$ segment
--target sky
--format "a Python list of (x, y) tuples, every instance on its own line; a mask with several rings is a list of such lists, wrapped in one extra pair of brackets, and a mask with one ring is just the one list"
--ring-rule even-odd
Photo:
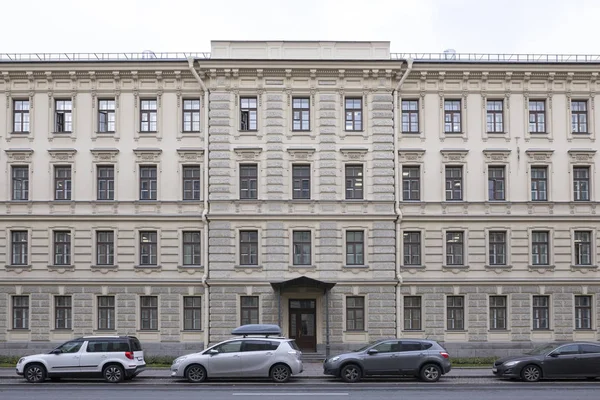
[(101, 52), (209, 52), (211, 40), (308, 40), (391, 41), (391, 52), (442, 52), (447, 49), (453, 49), (460, 53), (600, 54), (600, 0), (332, 0), (51, 0), (5, 0), (1, 8), (3, 17), (0, 26), (0, 53)]

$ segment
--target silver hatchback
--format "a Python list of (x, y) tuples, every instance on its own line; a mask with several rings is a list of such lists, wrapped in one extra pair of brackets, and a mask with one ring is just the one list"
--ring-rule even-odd
[(182, 356), (176, 359), (171, 366), (171, 377), (178, 378), (184, 378), (191, 382), (198, 383), (210, 378), (269, 378), (278, 383), (287, 382), (291, 376), (303, 372), (303, 365), (301, 359), (302, 354), (293, 339), (287, 339), (281, 336), (281, 329), (275, 325), (254, 325), (246, 325), (236, 329), (231, 333), (243, 336), (227, 340), (210, 347), (200, 352)]

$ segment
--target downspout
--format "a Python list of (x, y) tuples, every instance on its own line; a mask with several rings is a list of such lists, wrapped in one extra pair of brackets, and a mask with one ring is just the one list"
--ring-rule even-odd
[(203, 151), (203, 209), (202, 213), (203, 231), (203, 259), (204, 273), (201, 279), (201, 283), (204, 288), (204, 319), (203, 323), (204, 331), (204, 346), (207, 347), (210, 342), (210, 312), (209, 285), (207, 281), (209, 274), (209, 222), (208, 218), (209, 208), (209, 175), (208, 170), (209, 162), (209, 123), (210, 101), (210, 93), (204, 82), (195, 69), (194, 64), (196, 60), (192, 57), (188, 57), (188, 66), (190, 71), (194, 77), (199, 83), (204, 94), (204, 100), (203, 104), (204, 108), (203, 129), (204, 148)]
[(406, 69), (392, 94), (393, 94), (394, 130), (394, 160), (395, 182), (395, 208), (396, 218), (395, 222), (396, 236), (396, 276), (397, 280), (396, 289), (396, 336), (398, 338), (402, 328), (401, 321), (399, 317), (399, 311), (401, 308), (401, 287), (403, 280), (400, 272), (401, 260), (399, 251), (401, 247), (400, 224), (402, 217), (402, 213), (400, 207), (401, 176), (399, 166), (399, 134), (401, 123), (401, 116), (398, 101), (398, 94), (402, 85), (412, 70), (413, 60), (409, 58), (407, 61), (407, 69)]

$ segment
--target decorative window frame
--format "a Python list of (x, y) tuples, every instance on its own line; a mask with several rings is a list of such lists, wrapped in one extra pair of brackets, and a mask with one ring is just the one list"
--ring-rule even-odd
[[(371, 176), (370, 172), (372, 169), (372, 163), (370, 157), (368, 157), (369, 149), (361, 147), (343, 147), (339, 149), (342, 158), (339, 158), (338, 166), (342, 176), (342, 184), (338, 186), (340, 187), (340, 198), (344, 201), (357, 202), (366, 201), (372, 197), (372, 193), (373, 185), (367, 180)], [(363, 199), (346, 199), (345, 187), (346, 173), (345, 167), (348, 165), (361, 165), (363, 169)], [(311, 178), (311, 185), (312, 183), (312, 176)]]
[[(92, 262), (90, 268), (93, 270), (118, 270), (118, 261), (119, 255), (118, 246), (119, 234), (117, 225), (97, 225), (92, 228)], [(113, 246), (114, 248), (113, 258), (114, 262), (113, 265), (98, 265), (97, 262), (97, 233), (100, 231), (112, 231), (114, 240)]]
[[(585, 226), (577, 225), (579, 226), (570, 227), (570, 237), (571, 263), (571, 270), (576, 270), (584, 273), (590, 270), (595, 270), (599, 268), (598, 263), (598, 246), (596, 245), (598, 238), (597, 228), (589, 225)], [(581, 265), (576, 263), (575, 256), (575, 231), (588, 231), (591, 233), (590, 242), (590, 251), (591, 265)]]
[[(162, 149), (154, 148), (137, 148), (133, 150), (135, 157), (134, 169), (133, 171), (136, 178), (135, 193), (134, 198), (136, 203), (149, 203), (161, 201), (162, 165), (161, 161)], [(157, 168), (157, 191), (156, 200), (140, 200), (140, 168), (143, 166), (154, 166)]]
[[(532, 94), (528, 92), (524, 92), (524, 121), (525, 142), (529, 142), (532, 140), (543, 140), (553, 142), (554, 138), (552, 104), (552, 100), (553, 96), (552, 93), (537, 93)], [(545, 121), (546, 133), (531, 133), (529, 130), (529, 117), (530, 113), (529, 104), (530, 101), (545, 101)], [(529, 73), (526, 73), (526, 81), (528, 81), (527, 75)], [(525, 83), (527, 86), (528, 82)]]
[[(484, 92), (481, 94), (482, 102), (482, 112), (481, 116), (482, 126), (481, 124), (482, 140), (485, 142), (491, 139), (504, 138), (508, 143), (510, 140), (510, 94), (495, 93), (491, 94)], [(487, 132), (487, 101), (503, 101), (503, 132)]]
[[(266, 182), (266, 176), (262, 175), (267, 172), (261, 166), (261, 155), (263, 151), (263, 147), (237, 147), (233, 149), (236, 155), (235, 180), (234, 186), (235, 194), (235, 198), (239, 201), (248, 202), (259, 201), (264, 194), (261, 188), (261, 182)], [(240, 166), (243, 164), (257, 164), (257, 199), (240, 199)]]
[(404, 200), (403, 195), (403, 187), (402, 170), (404, 166), (410, 167), (411, 166), (418, 166), (420, 173), (420, 198), (419, 202), (423, 202), (425, 193), (424, 178), (425, 180), (425, 166), (424, 157), (426, 150), (424, 149), (398, 149), (399, 163), (398, 170), (399, 170), (397, 183), (399, 190), (399, 196), (401, 201), (414, 202), (418, 201)]
[[(371, 228), (366, 224), (361, 225), (357, 224), (345, 226), (341, 229), (342, 233), (342, 270), (347, 271), (356, 272), (367, 270), (371, 270), (369, 263), (372, 249), (373, 247), (373, 239), (371, 233)], [(363, 231), (364, 236), (363, 247), (364, 245), (363, 258), (363, 265), (348, 265), (346, 262), (347, 231)]]
[[(108, 293), (107, 287), (103, 286), (101, 294), (94, 294), (94, 302), (92, 314), (93, 322), (93, 332), (96, 334), (105, 334), (116, 333), (119, 328), (118, 324), (119, 308), (119, 303), (120, 297), (115, 293)], [(99, 297), (112, 297), (115, 299), (114, 304), (114, 329), (99, 329)], [(138, 310), (135, 311), (136, 319), (138, 314)], [(140, 323), (136, 323), (136, 325)]]
[[(585, 290), (581, 293), (573, 293), (571, 297), (573, 314), (572, 323), (574, 333), (582, 333), (589, 332), (595, 339), (595, 332), (598, 326), (598, 320), (597, 313), (598, 307), (596, 303), (597, 301), (597, 295), (594, 293), (590, 293)], [(576, 328), (575, 298), (579, 296), (585, 296), (590, 297), (590, 311), (591, 315), (590, 328)]]
[[(163, 94), (162, 90), (153, 91), (146, 91), (140, 92), (136, 89), (134, 89), (134, 121), (135, 125), (134, 132), (134, 139), (137, 143), (141, 139), (148, 138), (155, 139), (161, 142), (163, 134), (162, 126), (163, 124), (163, 113), (162, 98)], [(157, 115), (156, 132), (149, 131), (145, 132), (141, 132), (141, 102), (145, 100), (156, 100), (157, 104), (157, 108), (156, 113)]]
[[(151, 334), (156, 333), (160, 333), (161, 329), (161, 319), (162, 315), (161, 310), (161, 297), (159, 293), (150, 293), (148, 289), (145, 294), (138, 294), (136, 297), (136, 310), (135, 314), (136, 318), (136, 332), (139, 338), (139, 333), (149, 333)], [(142, 329), (141, 326), (142, 313), (141, 312), (141, 297), (156, 297), (157, 301), (157, 329)], [(117, 307), (117, 303), (115, 298), (115, 310)], [(116, 309), (115, 311), (115, 319), (116, 317)], [(116, 321), (115, 326), (116, 328)]]
[[(6, 242), (5, 249), (5, 268), (12, 270), (31, 270), (32, 266), (32, 258), (31, 260), (32, 252), (32, 229), (30, 226), (18, 225), (9, 225), (11, 226), (6, 226), (5, 231)], [(12, 231), (27, 231), (27, 256), (28, 264), (24, 265), (12, 265)]]
[(264, 298), (262, 293), (254, 292), (252, 286), (246, 286), (246, 293), (236, 293), (236, 324), (241, 321), (241, 297), (258, 297), (258, 322), (259, 324), (263, 322), (263, 316), (262, 307)]
[[(205, 139), (203, 135), (204, 131), (203, 127), (205, 115), (205, 103), (203, 94), (193, 93), (184, 93), (180, 90), (176, 93), (177, 99), (177, 116), (176, 121), (177, 125), (176, 129), (177, 135), (177, 139), (180, 140), (185, 137), (198, 138), (202, 141)], [(199, 127), (199, 131), (192, 131), (188, 132), (183, 130), (183, 116), (184, 110), (183, 108), (184, 100), (198, 100), (200, 103), (200, 108), (198, 111), (200, 115)]]
[[(485, 260), (484, 265), (486, 269), (492, 270), (497, 272), (501, 272), (504, 270), (508, 270), (512, 269), (512, 253), (511, 249), (512, 237), (512, 230), (510, 226), (490, 226), (485, 228), (484, 232), (485, 246)], [(489, 240), (490, 236), (490, 232), (498, 232), (501, 231), (505, 232), (506, 236), (506, 265), (492, 265), (489, 263), (490, 249), (490, 244)]]
[[(50, 303), (48, 308), (50, 309), (49, 313), (50, 328), (50, 332), (58, 332), (65, 333), (70, 332), (74, 330), (74, 296), (73, 294), (55, 293), (51, 293), (50, 296)], [(56, 328), (56, 297), (71, 297), (71, 328)]]
[[(353, 289), (352, 293), (347, 293), (343, 294), (342, 299), (343, 303), (342, 304), (342, 327), (343, 327), (342, 331), (344, 335), (368, 334), (369, 330), (369, 294), (359, 292), (358, 287), (354, 286), (351, 288)], [(364, 330), (347, 330), (347, 297), (362, 297), (364, 300), (363, 318), (364, 320)]]
[[(49, 110), (48, 127), (48, 139), (51, 143), (54, 139), (65, 138), (69, 138), (75, 141), (77, 137), (77, 102), (76, 79), (74, 71), (69, 71), (72, 81), (72, 85), (73, 87), (71, 91), (60, 90), (55, 92), (53, 88), (50, 88), (48, 92), (48, 106)], [(56, 132), (56, 102), (61, 100), (70, 100), (72, 108), (71, 110), (72, 126), (71, 132)], [(53, 86), (49, 81), (49, 86), (53, 87)]]
[[(195, 335), (205, 331), (205, 324), (204, 315), (205, 311), (204, 304), (204, 293), (200, 292), (196, 293), (192, 291), (187, 293), (183, 293), (179, 295), (179, 313), (181, 317), (180, 324), (180, 331), (182, 335), (188, 334)], [(200, 308), (200, 329), (185, 329), (185, 298), (189, 297), (195, 297), (200, 298), (201, 307)]]
[[(50, 177), (49, 182), (49, 190), (51, 202), (58, 202), (62, 203), (69, 202), (74, 202), (76, 199), (77, 190), (76, 167), (75, 159), (77, 151), (76, 149), (47, 149), (50, 159), (48, 166), (48, 172)], [(71, 200), (56, 200), (55, 197), (55, 173), (54, 175), (55, 168), (62, 166), (70, 166), (71, 170)]]
[[(114, 91), (110, 92), (102, 91), (99, 95), (96, 91), (92, 93), (92, 122), (91, 135), (92, 141), (96, 141), (99, 138), (111, 138), (117, 141), (120, 141), (120, 119), (121, 113), (119, 110), (119, 95)], [(115, 100), (115, 108), (114, 112), (115, 116), (115, 132), (99, 132), (99, 100)]]
[[(264, 247), (263, 227), (256, 225), (240, 225), (235, 228), (235, 255), (234, 270), (239, 271), (243, 271), (247, 273), (258, 272), (263, 272), (263, 267), (262, 263), (264, 260)], [(240, 265), (241, 249), (241, 231), (257, 231), (258, 246), (257, 259), (257, 265)]]
[[(233, 135), (236, 140), (240, 140), (240, 137), (248, 136), (257, 138), (258, 140), (262, 139), (265, 123), (263, 119), (266, 113), (263, 113), (263, 99), (264, 89), (253, 90), (249, 89), (244, 89), (240, 90), (236, 89), (234, 92), (234, 111), (236, 115), (235, 118), (235, 129), (233, 129)], [(241, 129), (241, 98), (245, 98), (250, 97), (250, 98), (255, 97), (257, 101), (257, 130), (243, 131)]]
[[(460, 293), (458, 287), (454, 287), (453, 293), (444, 294), (443, 319), (444, 332), (446, 333), (446, 336), (454, 334), (463, 334), (469, 332), (469, 298), (468, 293)], [(463, 297), (463, 330), (452, 330), (448, 329), (448, 297)]]
[[(505, 203), (510, 201), (510, 179), (511, 165), (510, 161), (511, 149), (484, 149), (483, 151), (485, 167), (484, 168), (484, 182), (483, 186), (484, 190), (484, 197), (486, 202), (501, 203)], [(505, 186), (505, 200), (490, 200), (489, 197), (488, 181), (489, 177), (489, 167), (504, 167), (505, 174), (504, 178)]]
[[(398, 110), (399, 120), (397, 124), (398, 136), (401, 140), (405, 139), (418, 138), (424, 141), (426, 137), (425, 136), (425, 126), (426, 122), (425, 111), (425, 93), (414, 93), (414, 95), (406, 95), (399, 94), (397, 100), (397, 106)], [(418, 109), (419, 126), (418, 127), (419, 129), (417, 133), (411, 132), (402, 132), (402, 100), (411, 101), (417, 101)]]
[[(183, 185), (183, 171), (185, 166), (198, 166), (200, 170), (200, 177), (199, 175), (201, 189), (200, 192), (200, 199), (191, 201), (203, 201), (205, 197), (205, 187), (207, 184), (204, 180), (204, 149), (200, 148), (180, 148), (176, 150), (179, 158), (177, 174), (178, 172), (178, 181), (179, 193), (178, 198), (182, 201), (190, 201), (188, 200), (183, 200), (183, 194), (184, 190)], [(157, 197), (158, 199), (158, 192)]]
[[(540, 290), (539, 293), (531, 293), (529, 299), (529, 317), (530, 315), (529, 322), (530, 331), (532, 334), (532, 336), (535, 340), (536, 333), (542, 333), (542, 335), (545, 333), (552, 332), (554, 329), (555, 322), (554, 303), (554, 297), (552, 293), (545, 293), (545, 290)], [(543, 296), (548, 298), (548, 329), (534, 329), (533, 325), (533, 321), (534, 317), (533, 312), (534, 305), (533, 302), (533, 298), (539, 296)]]
[[(511, 311), (512, 307), (511, 300), (511, 293), (489, 293), (486, 298), (487, 310), (487, 319), (486, 324), (488, 333), (492, 335), (497, 334), (507, 333), (511, 331), (512, 326)], [(491, 309), (490, 298), (493, 297), (506, 297), (506, 327), (503, 329), (491, 329), (490, 322), (491, 317), (490, 313)]]
[[(118, 160), (120, 151), (116, 148), (108, 148), (104, 149), (98, 148), (94, 148), (89, 150), (93, 157), (91, 165), (91, 174), (94, 178), (92, 184), (92, 197), (94, 201), (107, 202), (117, 201), (118, 197), (118, 182), (119, 164)], [(114, 200), (98, 200), (97, 196), (98, 184), (98, 166), (114, 166)]]
[[(545, 226), (538, 225), (534, 226), (527, 227), (528, 253), (528, 259), (527, 263), (529, 271), (535, 271), (541, 273), (549, 271), (553, 271), (555, 268), (555, 256), (554, 252), (555, 246), (555, 228), (552, 226)], [(544, 231), (548, 232), (548, 237), (549, 241), (548, 246), (548, 265), (532, 265), (532, 248), (533, 247), (532, 240), (533, 239), (532, 234), (535, 231)]]
[[(7, 100), (6, 109), (6, 141), (9, 142), (14, 139), (28, 139), (31, 143), (34, 139), (35, 120), (34, 115), (34, 105), (35, 93), (34, 91), (20, 92), (11, 92), (7, 89), (6, 94), (6, 102)], [(21, 100), (29, 100), (29, 132), (25, 133), (18, 133), (14, 132), (14, 102)], [(6, 82), (6, 86), (10, 86), (10, 82)]]
[[(163, 235), (161, 227), (157, 225), (137, 225), (134, 227), (135, 235), (135, 261), (133, 264), (134, 270), (137, 272), (151, 272), (155, 270), (159, 272), (162, 268), (162, 243)], [(157, 235), (157, 265), (141, 265), (141, 232), (146, 232), (148, 231), (155, 231)], [(116, 250), (116, 243), (115, 248)]]
[[(203, 262), (204, 260), (203, 253), (204, 255), (204, 242), (203, 227), (196, 225), (188, 225), (177, 229), (177, 237), (179, 253), (178, 262), (178, 270), (184, 269), (203, 270), (204, 268)], [(201, 259), (199, 265), (184, 265), (184, 245), (183, 240), (184, 236), (184, 232), (193, 232), (200, 232), (200, 251)], [(184, 296), (188, 296), (187, 294)]]
[[(460, 92), (452, 91), (449, 93), (442, 91), (439, 94), (439, 124), (438, 128), (440, 141), (443, 142), (447, 139), (454, 139), (461, 138), (465, 143), (468, 139), (468, 109), (467, 105), (468, 101), (468, 92)], [(461, 132), (445, 132), (445, 100), (453, 101), (451, 100), (456, 100), (460, 101), (461, 125)]]
[[(303, 274), (307, 272), (312, 272), (316, 271), (317, 267), (316, 256), (316, 227), (299, 223), (297, 224), (293, 224), (288, 227), (289, 257), (289, 270), (297, 272)], [(293, 233), (296, 231), (310, 231), (311, 237), (311, 265), (294, 265), (294, 255), (293, 246), (294, 248)]]
[[(6, 190), (7, 195), (6, 200), (10, 202), (25, 203), (32, 202), (33, 196), (34, 185), (32, 184), (33, 180), (33, 171), (34, 167), (33, 158), (34, 149), (20, 149), (10, 148), (4, 150), (7, 156), (7, 160), (5, 170), (6, 181), (7, 185)], [(29, 185), (28, 190), (29, 193), (28, 200), (12, 200), (12, 167), (27, 166), (28, 170)]]
[[(443, 257), (442, 268), (446, 270), (466, 270), (470, 269), (469, 260), (469, 230), (467, 226), (453, 226), (442, 229), (442, 245)], [(449, 232), (463, 232), (463, 265), (447, 265), (447, 249), (446, 234)]]
[[(527, 161), (527, 166), (526, 173), (528, 177), (526, 184), (527, 196), (527, 202), (541, 203), (552, 202), (554, 198), (552, 190), (553, 190), (553, 184), (552, 179), (553, 171), (552, 156), (555, 150), (551, 149), (526, 149)], [(531, 171), (532, 167), (547, 167), (547, 201), (533, 201), (531, 194)]]
[[(47, 228), (48, 236), (48, 246), (49, 250), (48, 255), (48, 269), (55, 270), (59, 272), (70, 271), (74, 271), (76, 264), (75, 259), (75, 229), (73, 226), (61, 225), (56, 225), (54, 226), (50, 226)], [(55, 265), (54, 262), (55, 249), (54, 234), (55, 231), (69, 231), (71, 240), (70, 243), (70, 257), (71, 261), (70, 265)]]
[[(441, 149), (440, 152), (442, 156), (442, 162), (440, 163), (441, 185), (441, 201), (448, 203), (459, 203), (466, 202), (468, 198), (467, 194), (468, 172), (469, 172), (467, 159), (469, 151), (468, 149)], [(454, 166), (462, 166), (462, 200), (446, 200), (446, 182), (445, 175), (446, 167), (451, 167)]]
[[(569, 91), (567, 94), (567, 119), (566, 124), (567, 140), (568, 142), (577, 141), (586, 141), (595, 142), (596, 138), (596, 132), (595, 125), (596, 121), (595, 114), (595, 94), (591, 93), (571, 95), (573, 94)], [(587, 134), (573, 134), (571, 123), (572, 115), (572, 101), (587, 101), (587, 120), (588, 130)]]
[[(288, 190), (289, 200), (296, 202), (305, 202), (318, 200), (319, 194), (315, 190), (315, 159), (314, 161), (315, 148), (307, 147), (290, 147), (287, 149), (289, 166), (287, 169), (288, 176), (283, 178), (288, 182), (289, 187)], [(310, 177), (310, 199), (293, 199), (293, 164), (304, 164), (309, 165), (311, 174)]]
[[(287, 116), (284, 120), (286, 124), (286, 137), (290, 140), (294, 138), (309, 137), (307, 138), (316, 139), (318, 129), (316, 116), (317, 112), (315, 97), (316, 91), (315, 89), (294, 89), (293, 91), (290, 89), (286, 89), (285, 92), (284, 115)], [(293, 131), (293, 98), (309, 98), (309, 122), (310, 126), (308, 131)]]
[[(352, 89), (339, 89), (340, 103), (340, 109), (338, 114), (341, 125), (339, 131), (340, 138), (344, 139), (346, 136), (355, 137), (362, 137), (366, 140), (369, 136), (369, 132), (371, 131), (369, 110), (370, 112), (370, 93), (368, 90)], [(346, 98), (362, 98), (362, 130), (348, 131), (345, 128), (345, 102)], [(343, 80), (343, 71), (341, 77)]]
[[(400, 267), (405, 270), (422, 270), (426, 269), (425, 254), (425, 245), (424, 243), (425, 239), (426, 229), (418, 226), (412, 225), (414, 226), (403, 226), (399, 234), (399, 246), (398, 244), (400, 255)], [(420, 243), (421, 265), (404, 265), (404, 243), (403, 236), (405, 232), (419, 232), (421, 240)]]
[[(594, 202), (596, 198), (595, 194), (596, 188), (596, 178), (595, 157), (597, 150), (595, 149), (569, 149), (567, 153), (569, 157), (569, 167), (568, 172), (569, 176), (570, 198), (569, 196), (570, 202), (575, 202), (573, 186), (573, 179), (574, 175), (573, 170), (576, 167), (589, 167), (589, 202)], [(584, 202), (576, 201), (579, 203), (586, 203)]]

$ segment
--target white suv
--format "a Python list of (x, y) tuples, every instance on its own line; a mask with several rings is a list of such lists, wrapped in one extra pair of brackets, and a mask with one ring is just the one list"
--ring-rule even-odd
[(278, 383), (287, 382), (291, 376), (303, 372), (303, 365), (301, 359), (302, 354), (293, 339), (287, 339), (281, 336), (281, 329), (276, 325), (268, 325), (252, 324), (242, 326), (232, 331), (232, 334), (241, 336), (221, 342), (200, 352), (183, 356), (175, 359), (171, 367), (171, 376), (175, 378), (184, 378), (191, 382), (198, 383), (210, 378), (269, 378)]
[(146, 367), (143, 350), (138, 339), (132, 336), (93, 336), (89, 337), (82, 337), (65, 343), (48, 353), (23, 357), (17, 362), (16, 373), (32, 383), (41, 383), (47, 378), (55, 380), (65, 377), (77, 378), (86, 377), (102, 377), (108, 382), (117, 383), (126, 379), (130, 379), (142, 372)]

